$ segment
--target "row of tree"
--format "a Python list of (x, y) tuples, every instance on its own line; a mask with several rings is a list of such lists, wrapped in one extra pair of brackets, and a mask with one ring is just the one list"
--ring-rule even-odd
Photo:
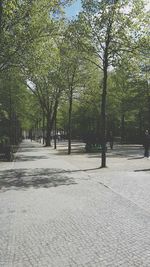
[(115, 135), (120, 135), (122, 141), (134, 141), (136, 135), (139, 143), (143, 129), (149, 127), (150, 119), (150, 97), (148, 73), (149, 69), (148, 56), (149, 49), (148, 34), (148, 13), (145, 8), (144, 0), (133, 1), (123, 0), (82, 1), (82, 10), (76, 20), (70, 21), (65, 20), (63, 9), (69, 1), (28, 0), (20, 1), (10, 0), (12, 1), (0, 0), (0, 70), (1, 118), (2, 122), (8, 121), (8, 130), (11, 142), (18, 141), (21, 129), (32, 129), (36, 127), (42, 128), (46, 141), (46, 146), (51, 146), (51, 133), (57, 120), (57, 127), (67, 132), (68, 144), (68, 154), (71, 154), (71, 137), (87, 140), (92, 133), (99, 137), (102, 147), (101, 167), (106, 167), (106, 151), (107, 133), (112, 130)]

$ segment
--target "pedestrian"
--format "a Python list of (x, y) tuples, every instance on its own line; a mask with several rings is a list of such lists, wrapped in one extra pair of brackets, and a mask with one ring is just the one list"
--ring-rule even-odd
[(110, 131), (109, 136), (109, 142), (111, 150), (113, 149), (114, 138), (113, 137), (113, 133), (114, 132)]
[(145, 157), (149, 158), (149, 154), (150, 142), (150, 135), (148, 130), (146, 130), (144, 134), (143, 142), (144, 150), (144, 157)]

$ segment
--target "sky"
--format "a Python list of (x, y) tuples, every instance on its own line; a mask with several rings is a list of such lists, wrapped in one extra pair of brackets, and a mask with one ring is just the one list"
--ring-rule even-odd
[[(74, 18), (81, 10), (81, 0), (74, 0), (74, 3), (69, 7), (68, 7), (65, 9), (67, 18), (70, 19)], [(146, 6), (146, 10), (150, 10), (150, 4), (149, 0), (146, 0), (147, 4)]]
[(65, 9), (67, 18), (70, 19), (71, 19), (77, 15), (78, 15), (78, 14), (81, 10), (81, 0), (74, 0), (74, 3), (69, 7), (68, 7)]

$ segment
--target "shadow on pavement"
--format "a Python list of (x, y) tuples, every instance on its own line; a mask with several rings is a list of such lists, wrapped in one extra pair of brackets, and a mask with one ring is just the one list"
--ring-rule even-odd
[[(143, 153), (141, 147), (134, 146), (130, 147), (126, 146), (124, 147), (116, 147), (116, 148), (112, 150), (108, 149), (106, 153), (107, 157), (110, 158), (128, 158), (128, 160), (136, 159), (140, 159), (144, 157), (140, 155), (144, 154)], [(101, 157), (101, 152), (97, 153), (89, 153), (87, 154), (89, 158), (96, 158)]]
[(22, 153), (26, 152), (24, 153), (28, 152), (32, 152), (30, 151), (35, 152), (37, 152), (41, 149), (43, 149), (42, 145), (41, 147), (36, 147), (38, 148), (32, 147), (27, 148), (21, 147), (20, 150), (21, 153), (24, 152)]
[(141, 156), (139, 157), (134, 157), (128, 158), (128, 160), (141, 159), (145, 157)]
[(19, 162), (30, 161), (34, 161), (44, 159), (48, 159), (48, 157), (44, 156), (31, 156), (27, 155), (27, 156), (22, 155), (18, 155), (17, 157), (16, 155), (15, 161)]
[[(72, 149), (71, 154), (72, 155), (80, 155), (84, 154), (88, 156), (88, 158), (100, 158), (101, 156), (101, 152), (95, 152), (87, 153), (84, 148), (82, 149)], [(107, 153), (107, 157), (112, 158), (123, 158), (130, 157), (130, 155), (130, 153), (123, 151), (121, 153), (116, 151), (108, 151)], [(67, 149), (60, 149), (62, 150), (57, 150), (57, 155), (59, 156), (63, 156), (68, 155), (68, 153)], [(135, 156), (133, 155), (131, 155), (131, 156)]]
[[(109, 158), (125, 158), (129, 157), (128, 160), (135, 159), (140, 159), (144, 157), (135, 157), (132, 155), (125, 153), (121, 153), (113, 152), (115, 153), (109, 152), (108, 151), (106, 155), (108, 159)], [(97, 154), (99, 153), (89, 153), (91, 154), (87, 154), (88, 158), (101, 158), (101, 153)]]
[(143, 169), (139, 170), (134, 170), (134, 172), (146, 171), (150, 171), (150, 169)]
[[(78, 148), (74, 149), (76, 148), (72, 149), (71, 154), (81, 155), (82, 154), (86, 154), (84, 147), (83, 150), (81, 147), (80, 149)], [(58, 149), (57, 152), (58, 157), (59, 156), (63, 156), (68, 155), (68, 150), (66, 149)]]
[(24, 190), (31, 187), (38, 188), (43, 188), (56, 187), (64, 185), (68, 186), (69, 185), (73, 185), (77, 184), (74, 179), (69, 177), (62, 172), (65, 170), (48, 169), (40, 169), (36, 168), (38, 169), (26, 169), (12, 170), (14, 169), (2, 171), (0, 173), (0, 188), (4, 191), (11, 189), (16, 189), (16, 190), (20, 189), (24, 189)]

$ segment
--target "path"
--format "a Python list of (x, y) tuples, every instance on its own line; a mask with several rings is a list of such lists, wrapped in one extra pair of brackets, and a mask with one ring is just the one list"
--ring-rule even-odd
[(98, 169), (100, 162), (98, 155), (78, 154), (74, 153), (70, 157), (64, 154), (65, 144), (60, 144), (58, 152), (54, 152), (54, 150), (49, 148), (43, 148), (40, 144), (33, 142), (25, 141), (17, 154), (15, 162), (11, 163), (0, 162), (0, 237), (0, 267), (28, 267), (32, 266), (51, 267), (116, 267), (120, 266), (125, 267), (131, 266), (146, 267), (150, 266), (150, 164), (150, 160), (142, 158), (142, 150), (137, 147), (116, 147), (113, 152), (109, 152), (107, 163), (109, 167), (105, 169)]

